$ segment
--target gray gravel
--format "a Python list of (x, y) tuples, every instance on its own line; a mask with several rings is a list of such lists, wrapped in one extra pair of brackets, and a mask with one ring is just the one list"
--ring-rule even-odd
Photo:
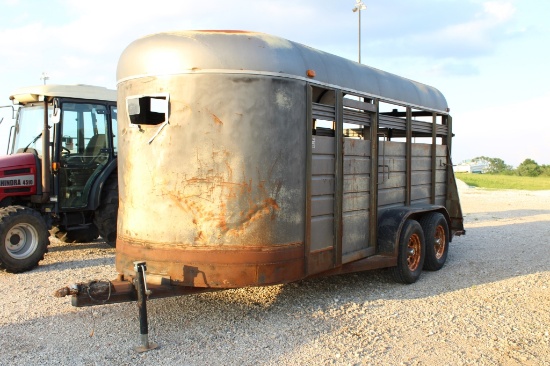
[(72, 245), (54, 242), (44, 261), (35, 270), (21, 274), (0, 273), (0, 365), (318, 365), (550, 365), (550, 192), (489, 191), (461, 186), (462, 205), (466, 216), (467, 235), (453, 240), (446, 266), (440, 272), (425, 272), (417, 283), (408, 286), (394, 283), (388, 271), (384, 270), (303, 281), (298, 283), (154, 300), (148, 302), (150, 340), (159, 344), (160, 348), (140, 355), (133, 350), (139, 344), (138, 310), (135, 302), (88, 308), (73, 308), (68, 298), (59, 299), (52, 296), (53, 291), (70, 283), (94, 279), (115, 279), (114, 251), (102, 242)]

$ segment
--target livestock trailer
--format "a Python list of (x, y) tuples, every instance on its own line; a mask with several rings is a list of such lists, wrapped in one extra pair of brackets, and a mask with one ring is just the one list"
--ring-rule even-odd
[(151, 298), (211, 290), (285, 283), (311, 277), (391, 267), (398, 282), (415, 283), (423, 269), (438, 270), (444, 265), (451, 238), (464, 233), (463, 219), (451, 161), (452, 121), (444, 95), (435, 88), (272, 35), (241, 31), (185, 31), (154, 34), (134, 41), (123, 51), (117, 67), (118, 93), (119, 203), (116, 257), (118, 277), (90, 296), (90, 283), (67, 288), (64, 294), (72, 294), (74, 306), (93, 305), (99, 297), (101, 303), (133, 300), (140, 294), (133, 282), (146, 269), (145, 285)]

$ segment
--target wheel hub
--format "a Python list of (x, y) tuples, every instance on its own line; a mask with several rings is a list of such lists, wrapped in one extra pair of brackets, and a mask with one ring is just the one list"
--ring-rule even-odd
[(407, 253), (408, 253), (407, 258), (407, 262), (408, 266), (411, 271), (415, 271), (418, 267), (420, 263), (421, 257), (421, 241), (419, 236), (415, 234), (411, 236), (408, 244)]
[(5, 239), (4, 245), (9, 256), (15, 259), (25, 259), (32, 255), (38, 246), (38, 233), (35, 227), (27, 223), (21, 223), (11, 228)]
[(438, 226), (436, 229), (435, 235), (434, 242), (435, 255), (437, 259), (440, 259), (443, 255), (445, 251), (445, 247), (446, 239), (445, 232), (442, 226)]
[(18, 245), (21, 240), (21, 238), (18, 233), (14, 234), (12, 233), (9, 240), (11, 245), (14, 246)]

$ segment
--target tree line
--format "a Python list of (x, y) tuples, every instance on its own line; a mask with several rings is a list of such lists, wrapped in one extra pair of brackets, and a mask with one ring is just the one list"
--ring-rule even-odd
[(513, 175), (533, 177), (542, 176), (550, 176), (550, 165), (540, 165), (532, 159), (528, 158), (523, 161), (515, 170), (511, 165), (507, 165), (501, 158), (492, 158), (484, 156), (473, 158), (472, 160), (477, 162), (486, 164), (488, 166), (484, 169), (484, 173), (493, 174), (498, 174)]

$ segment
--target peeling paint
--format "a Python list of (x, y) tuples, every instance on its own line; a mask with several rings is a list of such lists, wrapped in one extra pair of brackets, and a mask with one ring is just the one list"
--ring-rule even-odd
[(281, 108), (287, 110), (291, 109), (292, 105), (292, 102), (288, 94), (281, 90), (278, 90), (275, 95), (276, 99), (276, 104)]

